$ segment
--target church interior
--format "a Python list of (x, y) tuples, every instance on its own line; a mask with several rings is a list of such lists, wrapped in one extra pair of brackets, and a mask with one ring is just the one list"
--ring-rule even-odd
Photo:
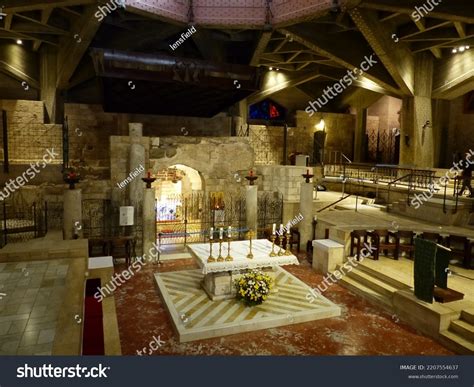
[(215, 355), (474, 355), (474, 201), (472, 189), (474, 154), (474, 7), (470, 0), (101, 0), (1, 0), (0, 15), (0, 355), (108, 355), (112, 356)]

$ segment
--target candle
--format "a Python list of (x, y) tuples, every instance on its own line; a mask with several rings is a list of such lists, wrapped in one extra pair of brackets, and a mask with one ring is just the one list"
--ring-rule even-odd
[(253, 171), (251, 169), (249, 173), (250, 173), (250, 177), (251, 176), (253, 175)]
[(222, 239), (223, 239), (223, 228), (221, 227), (219, 231), (219, 238)]
[(307, 169), (307, 175), (309, 175), (309, 169)]
[(281, 236), (282, 234), (283, 236), (284, 231), (283, 230), (283, 224), (280, 224), (279, 232)]
[(272, 228), (272, 235), (275, 235), (276, 233), (276, 225), (277, 224), (273, 223)]
[(149, 170), (147, 174), (149, 179), (150, 177), (151, 179), (151, 174)]
[(210, 229), (210, 240), (214, 239), (213, 238), (214, 229), (212, 226)]
[(231, 238), (231, 229), (232, 229), (230, 225), (228, 228), (228, 238)]

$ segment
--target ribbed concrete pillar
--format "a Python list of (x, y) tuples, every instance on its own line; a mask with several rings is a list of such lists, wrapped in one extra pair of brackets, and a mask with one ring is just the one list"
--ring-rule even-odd
[(155, 224), (156, 226), (155, 211), (155, 188), (144, 188), (143, 213), (143, 254), (147, 254), (149, 257), (149, 252), (156, 241)]
[(313, 196), (313, 183), (301, 182), (300, 199), (300, 212), (303, 218), (298, 225), (298, 229), (300, 233), (300, 249), (306, 249), (307, 241), (312, 239), (312, 218)]
[(72, 190), (68, 189), (64, 191), (63, 200), (63, 239), (66, 240), (74, 239), (76, 234), (78, 238), (82, 238), (83, 234), (82, 225), (82, 193), (81, 189), (76, 189)]
[[(129, 154), (129, 161), (128, 172), (130, 173), (137, 170), (141, 166), (146, 169), (145, 156), (145, 149), (142, 143), (142, 123), (129, 123), (129, 133), (131, 144)], [(143, 181), (140, 179), (146, 175), (144, 171), (135, 177), (132, 177), (132, 181), (128, 184), (129, 190), (129, 195), (130, 205), (135, 207), (139, 204), (143, 202)]]
[(245, 187), (246, 189), (246, 223), (247, 227), (257, 233), (258, 221), (257, 211), (258, 199), (258, 188), (256, 185), (250, 186), (250, 185)]

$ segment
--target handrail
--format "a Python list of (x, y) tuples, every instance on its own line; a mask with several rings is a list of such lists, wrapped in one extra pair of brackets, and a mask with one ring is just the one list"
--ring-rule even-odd
[[(412, 173), (410, 173), (394, 180), (388, 183), (388, 187), (387, 204), (387, 212), (389, 212), (389, 210), (390, 198), (391, 188), (392, 184), (396, 184), (397, 182), (410, 176), (411, 178)], [(408, 194), (407, 201), (409, 196)]]
[(351, 196), (352, 196), (352, 194), (348, 194), (347, 196), (341, 198), (317, 211), (317, 213), (319, 213), (336, 204), (346, 199)]

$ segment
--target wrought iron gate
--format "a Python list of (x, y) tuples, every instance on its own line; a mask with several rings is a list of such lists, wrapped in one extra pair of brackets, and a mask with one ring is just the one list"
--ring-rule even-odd
[[(237, 234), (237, 239), (243, 239), (246, 231), (246, 210), (245, 195), (241, 193), (230, 192), (212, 193), (196, 192), (190, 195), (169, 195), (165, 200), (157, 202), (157, 235), (160, 245), (182, 244), (204, 242), (208, 240), (209, 231), (211, 227), (215, 228), (232, 226)], [(283, 196), (279, 193), (261, 192), (258, 197), (258, 236), (262, 235), (265, 228), (271, 227), (272, 223), (281, 223), (283, 204)]]

